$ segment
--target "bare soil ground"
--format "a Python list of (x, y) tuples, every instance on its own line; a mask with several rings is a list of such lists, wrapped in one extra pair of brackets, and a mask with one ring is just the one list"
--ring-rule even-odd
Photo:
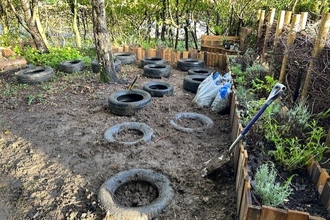
[[(197, 109), (191, 102), (195, 94), (185, 91), (182, 86), (184, 77), (187, 73), (179, 71), (173, 67), (171, 78), (160, 80), (171, 83), (174, 87), (174, 96), (159, 98), (152, 98), (152, 104), (130, 117), (118, 116), (109, 112), (107, 98), (112, 92), (125, 89), (125, 86), (117, 84), (104, 84), (99, 82), (99, 76), (88, 71), (71, 74), (56, 73), (56, 77), (50, 82), (37, 85), (18, 85), (12, 73), (0, 73), (0, 194), (0, 219), (105, 219), (106, 211), (102, 208), (97, 195), (102, 183), (118, 172), (135, 168), (152, 169), (168, 177), (174, 190), (174, 196), (170, 205), (155, 219), (188, 219), (217, 219), (232, 220), (237, 219), (235, 187), (233, 168), (230, 164), (212, 177), (202, 178), (201, 171), (204, 162), (213, 157), (222, 149), (227, 148), (231, 144), (230, 135), (231, 127), (228, 114), (218, 114), (206, 109)], [(126, 147), (107, 143), (103, 136), (106, 129), (121, 122), (142, 122), (150, 126), (154, 131), (152, 142)], [(200, 133), (186, 133), (174, 130), (169, 121), (179, 112), (194, 112), (203, 114), (211, 118), (214, 123), (213, 128)], [(120, 76), (132, 81), (137, 74), (142, 74), (142, 70), (135, 65), (123, 66)], [(144, 83), (157, 80), (140, 76), (135, 87), (141, 89)]]

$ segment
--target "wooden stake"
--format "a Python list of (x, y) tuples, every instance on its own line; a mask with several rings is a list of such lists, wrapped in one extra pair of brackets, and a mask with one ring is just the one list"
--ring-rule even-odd
[(308, 16), (308, 12), (303, 12), (301, 13), (300, 26), (299, 31), (304, 30), (306, 27)]
[(330, 13), (328, 13), (323, 16), (321, 21), (318, 35), (312, 52), (312, 58), (307, 70), (305, 81), (302, 92), (301, 97), (303, 98), (300, 100), (304, 100), (307, 98), (308, 88), (310, 83), (312, 71), (315, 64), (314, 60), (320, 55), (324, 48), (326, 40), (327, 39), (330, 25)]
[(258, 34), (258, 38), (261, 38), (262, 34), (262, 27), (264, 23), (265, 17), (265, 10), (261, 10), (260, 16), (259, 19), (259, 23)]
[(325, 144), (326, 146), (330, 146), (330, 128), (329, 128), (326, 140)]
[(187, 51), (183, 51), (183, 58), (188, 58), (189, 54), (189, 52)]
[(287, 42), (287, 46), (285, 50), (282, 62), (282, 64), (281, 68), (279, 81), (282, 82), (283, 82), (286, 74), (286, 69), (288, 57), (289, 49), (293, 42), (294, 42), (296, 35), (297, 29), (299, 28), (298, 23), (299, 25), (300, 16), (302, 15), (298, 14), (295, 14), (293, 17), (293, 18), (290, 31), (288, 37)]
[(265, 59), (265, 54), (267, 53), (266, 50), (268, 42), (269, 37), (269, 33), (273, 24), (274, 20), (275, 13), (275, 9), (273, 8), (272, 7), (271, 12), (269, 16), (269, 20), (267, 24), (266, 33), (265, 33), (263, 49), (262, 56), (262, 61), (266, 60)]
[(136, 52), (137, 57), (137, 60), (139, 60), (143, 59), (142, 52), (142, 48), (140, 47), (137, 48), (137, 54)]
[(292, 13), (292, 11), (286, 11), (285, 16), (284, 24), (290, 24)]
[(274, 46), (276, 47), (278, 43), (279, 39), (279, 37), (283, 29), (285, 16), (285, 12), (283, 9), (280, 13), (278, 20), (275, 36), (274, 41)]

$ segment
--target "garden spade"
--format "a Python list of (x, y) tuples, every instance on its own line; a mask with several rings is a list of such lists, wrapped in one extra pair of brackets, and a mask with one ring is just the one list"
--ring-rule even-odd
[(268, 97), (266, 101), (261, 108), (246, 126), (243, 130), (242, 132), (231, 145), (228, 150), (216, 157), (209, 160), (204, 163), (205, 167), (205, 168), (202, 169), (202, 177), (204, 177), (211, 173), (215, 170), (222, 167), (225, 164), (230, 160), (232, 152), (233, 149), (240, 140), (245, 136), (252, 126), (258, 119), (270, 104), (275, 100), (282, 95), (286, 88), (283, 84), (279, 83), (277, 83), (273, 88)]
[(135, 83), (139, 77), (141, 75), (137, 75), (134, 79), (132, 83), (129, 85), (128, 89), (131, 90), (132, 90), (133, 87)]

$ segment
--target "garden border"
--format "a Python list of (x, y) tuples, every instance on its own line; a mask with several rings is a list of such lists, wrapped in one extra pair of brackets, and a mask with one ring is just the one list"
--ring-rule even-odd
[[(234, 156), (234, 169), (236, 177), (237, 210), (238, 220), (287, 220), (291, 219), (302, 220), (324, 220), (326, 219), (316, 216), (311, 216), (308, 212), (304, 212), (295, 210), (288, 210), (267, 206), (256, 206), (252, 204), (251, 191), (250, 192), (251, 186), (248, 174), (248, 168), (247, 164), (248, 158), (248, 153), (244, 146), (241, 140), (235, 147), (233, 152)], [(330, 214), (330, 177), (326, 170), (320, 167), (319, 163), (313, 160), (312, 163), (307, 166), (307, 171), (320, 195), (320, 200)], [(238, 102), (235, 91), (235, 87), (232, 85), (232, 97), (230, 109), (230, 121), (232, 125), (231, 137), (233, 141), (242, 133), (243, 127), (240, 121), (240, 117), (237, 113)]]

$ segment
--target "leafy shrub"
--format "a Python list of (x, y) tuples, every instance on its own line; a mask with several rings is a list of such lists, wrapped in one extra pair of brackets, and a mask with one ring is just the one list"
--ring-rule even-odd
[(276, 180), (276, 171), (273, 163), (268, 164), (262, 164), (257, 170), (255, 176), (255, 190), (256, 194), (260, 197), (263, 205), (273, 206), (277, 206), (283, 204), (284, 200), (288, 198), (288, 197), (292, 191), (291, 187), (288, 185), (290, 184), (293, 177), (292, 175), (282, 186), (279, 182), (275, 182)]
[(317, 161), (321, 160), (324, 152), (328, 149), (321, 140), (326, 137), (326, 133), (322, 127), (317, 125), (317, 120), (309, 120), (312, 116), (308, 110), (306, 105), (300, 104), (292, 108), (285, 113), (281, 112), (276, 115), (272, 115), (265, 113), (265, 117), (262, 118), (263, 127), (262, 128), (267, 140), (274, 143), (276, 148), (275, 150), (269, 152), (270, 155), (273, 155), (276, 161), (283, 165), (286, 170), (295, 170), (309, 164), (312, 158)]
[(65, 48), (50, 48), (50, 52), (48, 53), (41, 53), (37, 50), (31, 47), (27, 47), (22, 51), (17, 47), (14, 49), (16, 53), (24, 57), (27, 61), (29, 63), (36, 66), (49, 66), (55, 68), (57, 68), (61, 62), (69, 60), (81, 59), (82, 60), (86, 63), (90, 63), (92, 59), (88, 56), (83, 56), (79, 50), (78, 49), (69, 47)]

